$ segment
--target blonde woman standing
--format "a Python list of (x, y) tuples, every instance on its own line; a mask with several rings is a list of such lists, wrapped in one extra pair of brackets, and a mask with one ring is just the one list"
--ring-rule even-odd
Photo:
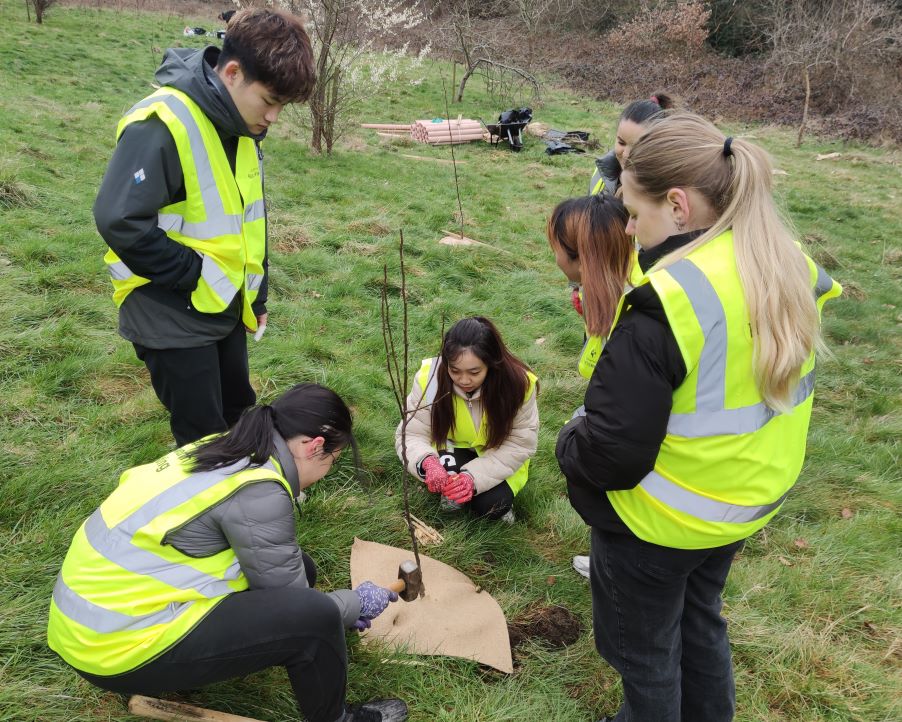
[(624, 700), (613, 720), (724, 722), (734, 717), (735, 695), (726, 622), (720, 615), (722, 591), (734, 556), (744, 541), (775, 516), (801, 471), (812, 404), (821, 309), (825, 300), (840, 295), (841, 287), (801, 251), (776, 210), (771, 191), (771, 165), (766, 152), (749, 142), (725, 137), (712, 123), (684, 112), (655, 122), (632, 148), (622, 175), (623, 198), (631, 217), (626, 232), (638, 238), (643, 279), (624, 299), (585, 396), (586, 416), (572, 420), (560, 433), (556, 454), (567, 481), (571, 503), (592, 528), (591, 580), (596, 647), (623, 678)]

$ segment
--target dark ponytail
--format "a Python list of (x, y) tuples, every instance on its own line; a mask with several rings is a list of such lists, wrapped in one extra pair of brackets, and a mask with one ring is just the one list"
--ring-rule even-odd
[(359, 457), (356, 442), (353, 436), (351, 414), (346, 404), (335, 392), (319, 384), (306, 383), (296, 385), (284, 393), (270, 405), (264, 404), (246, 409), (232, 429), (200, 445), (187, 454), (192, 463), (192, 471), (207, 471), (231, 465), (244, 459), (248, 460), (246, 466), (263, 465), (275, 452), (273, 434), (276, 430), (286, 441), (301, 435), (313, 438), (319, 436), (324, 438), (323, 453), (330, 453), (351, 445), (357, 467)]
[(674, 107), (674, 99), (669, 95), (660, 91), (653, 94), (647, 99), (638, 100), (631, 103), (625, 107), (620, 117), (620, 121), (630, 121), (639, 125), (643, 125), (650, 120), (660, 116), (663, 111)]

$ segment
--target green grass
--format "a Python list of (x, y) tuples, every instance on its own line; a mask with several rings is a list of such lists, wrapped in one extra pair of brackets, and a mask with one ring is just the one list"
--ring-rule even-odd
[[(315, 486), (299, 524), (299, 540), (318, 562), (324, 587), (348, 585), (348, 552), (355, 536), (404, 546), (399, 473), (392, 442), (396, 413), (383, 363), (378, 300), (383, 262), (397, 283), (397, 229), (404, 228), (410, 276), (412, 363), (436, 352), (441, 324), (475, 312), (495, 318), (512, 350), (533, 366), (542, 380), (540, 445), (530, 482), (517, 500), (518, 523), (512, 528), (444, 518), (422, 490), (412, 493), (413, 513), (440, 529), (447, 541), (427, 553), (462, 570), (496, 597), (510, 619), (536, 601), (567, 605), (587, 629), (577, 644), (556, 653), (533, 643), (517, 651), (517, 672), (507, 677), (462, 660), (428, 658), (422, 667), (397, 664), (350, 637), (349, 697), (397, 695), (409, 700), (413, 720), (593, 720), (618, 708), (617, 677), (593, 650), (588, 586), (568, 568), (570, 556), (587, 549), (587, 532), (570, 506), (553, 455), (556, 432), (579, 402), (584, 384), (574, 370), (582, 333), (543, 235), (543, 222), (558, 199), (583, 192), (592, 167), (588, 156), (547, 156), (534, 138), (520, 155), (478, 144), (456, 148), (467, 234), (493, 246), (471, 250), (439, 246), (436, 240), (455, 223), (457, 203), (451, 166), (405, 158), (404, 153), (448, 159), (449, 149), (391, 144), (355, 128), (330, 157), (311, 156), (294, 121), (286, 116), (266, 144), (272, 228), (271, 323), (266, 339), (249, 350), (253, 381), (264, 400), (303, 379), (328, 383), (352, 404), (371, 486), (359, 488), (345, 469)], [(47, 607), (56, 573), (75, 529), (112, 489), (122, 469), (154, 459), (171, 448), (167, 420), (131, 347), (116, 334), (116, 318), (91, 209), (121, 113), (146, 94), (163, 47), (201, 42), (181, 35), (184, 25), (211, 25), (212, 18), (54, 7), (42, 27), (26, 24), (22, 2), (0, 0), (4, 25), (0, 56), (0, 383), (0, 720), (128, 720), (122, 701), (81, 681), (44, 644)], [(795, 150), (792, 129), (729, 126), (729, 132), (756, 136), (788, 175), (775, 175), (777, 193), (812, 250), (847, 288), (847, 295), (827, 308), (824, 332), (834, 355), (821, 363), (806, 466), (783, 512), (745, 547), (728, 582), (725, 598), (734, 649), (739, 721), (890, 721), (902, 717), (900, 706), (900, 398), (902, 294), (900, 151), (851, 146), (814, 138)], [(190, 693), (191, 703), (267, 720), (297, 718), (283, 671), (276, 670)], [(359, 121), (401, 122), (443, 114), (442, 76), (450, 76), (448, 66), (431, 61), (367, 103)], [(560, 129), (585, 128), (608, 143), (618, 109), (556, 90), (551, 82), (535, 117)], [(505, 107), (473, 82), (455, 113), (492, 120)], [(834, 151), (841, 158), (815, 162), (816, 155)]]

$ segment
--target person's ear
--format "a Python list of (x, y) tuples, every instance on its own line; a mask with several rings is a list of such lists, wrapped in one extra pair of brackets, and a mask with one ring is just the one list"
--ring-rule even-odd
[(672, 219), (677, 228), (681, 228), (689, 222), (690, 212), (690, 204), (689, 197), (685, 190), (681, 188), (671, 188), (666, 195), (666, 200), (669, 206)]
[(231, 59), (219, 71), (220, 77), (225, 85), (229, 88), (234, 87), (243, 80), (243, 73), (240, 64), (237, 60)]
[(325, 441), (324, 436), (316, 436), (309, 440), (307, 447), (307, 457), (310, 458), (322, 454), (324, 449)]

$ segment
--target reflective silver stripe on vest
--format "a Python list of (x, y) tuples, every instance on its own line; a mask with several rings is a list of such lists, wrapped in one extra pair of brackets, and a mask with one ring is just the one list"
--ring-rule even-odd
[[(204, 573), (186, 564), (177, 564), (150, 551), (136, 546), (133, 540), (138, 531), (156, 518), (170, 511), (232, 475), (247, 469), (247, 460), (242, 460), (224, 468), (190, 475), (150, 500), (113, 528), (108, 528), (98, 508), (85, 523), (85, 536), (96, 552), (113, 564), (138, 575), (150, 577), (162, 583), (179, 589), (193, 590), (210, 600), (235, 591), (226, 583), (239, 578), (241, 566), (236, 559), (225, 572), (223, 579)], [(106, 610), (102, 618), (97, 617), (97, 627), (92, 612), (97, 606), (72, 591), (59, 576), (54, 593), (54, 600), (62, 613), (82, 625), (101, 633), (136, 627), (130, 626), (146, 618), (146, 626), (172, 620), (189, 605), (173, 603), (159, 612), (142, 617)], [(271, 461), (267, 462), (259, 467), (278, 473)]]
[(265, 203), (263, 199), (255, 201), (245, 208), (244, 217), (245, 222), (251, 222), (265, 218)]
[(691, 260), (683, 259), (668, 268), (667, 272), (680, 284), (689, 300), (702, 331), (704, 340), (698, 364), (696, 395), (696, 414), (702, 411), (716, 411), (724, 409), (727, 350), (727, 326), (725, 312), (716, 291), (702, 271)]
[(213, 259), (208, 256), (201, 254), (202, 258), (202, 265), (201, 276), (208, 285), (226, 304), (230, 303), (239, 290)]
[(124, 262), (120, 261), (108, 264), (108, 269), (110, 274), (113, 279), (122, 281), (126, 280), (134, 275)]
[(199, 223), (187, 223), (183, 217), (177, 214), (160, 214), (157, 225), (164, 231), (175, 231), (192, 238), (200, 240), (208, 240), (223, 235), (237, 234), (241, 232), (243, 214), (229, 215), (225, 214), (221, 196), (218, 191), (212, 166), (201, 132), (191, 112), (181, 99), (173, 95), (159, 95), (146, 98), (133, 106), (129, 113), (159, 103), (165, 104), (185, 127), (189, 140), (207, 220)]
[(262, 284), (263, 278), (264, 278), (263, 274), (247, 274), (246, 281), (246, 287), (248, 291), (255, 291), (259, 289)]
[(834, 281), (825, 270), (819, 264), (815, 264), (817, 271), (817, 279), (814, 291), (815, 299), (817, 300), (832, 289)]
[(768, 515), (779, 507), (788, 494), (769, 504), (754, 506), (744, 506), (722, 502), (698, 494), (670, 481), (652, 470), (638, 485), (652, 497), (672, 508), (702, 520), (712, 522), (742, 523), (754, 521)]
[(53, 600), (66, 617), (98, 633), (108, 633), (138, 630), (161, 624), (169, 623), (192, 606), (194, 602), (167, 605), (165, 609), (149, 614), (132, 616), (98, 606), (78, 595), (66, 585), (60, 573), (57, 579), (53, 592)]
[[(696, 412), (685, 414), (672, 413), (668, 422), (667, 434), (688, 438), (752, 433), (764, 427), (778, 413), (763, 402), (733, 409), (725, 408), (727, 333), (726, 318), (722, 303), (710, 282), (701, 270), (688, 259), (682, 259), (666, 270), (680, 285), (688, 298), (702, 330), (704, 341), (698, 367), (696, 394)], [(804, 403), (813, 392), (815, 373), (813, 369), (802, 378), (793, 395), (793, 407)], [(828, 276), (828, 290), (833, 286)]]
[[(752, 433), (762, 428), (779, 413), (762, 402), (749, 406), (705, 412), (701, 414), (672, 414), (668, 423), (668, 433), (683, 437), (698, 437)], [(792, 404), (797, 406), (805, 402), (813, 392), (815, 381), (815, 370), (813, 369), (802, 378), (793, 395)]]
[(241, 231), (241, 217), (237, 215), (222, 215), (201, 223), (192, 223), (186, 222), (183, 216), (176, 214), (159, 214), (157, 226), (165, 232), (175, 232), (199, 240), (209, 240), (224, 235), (238, 235)]

